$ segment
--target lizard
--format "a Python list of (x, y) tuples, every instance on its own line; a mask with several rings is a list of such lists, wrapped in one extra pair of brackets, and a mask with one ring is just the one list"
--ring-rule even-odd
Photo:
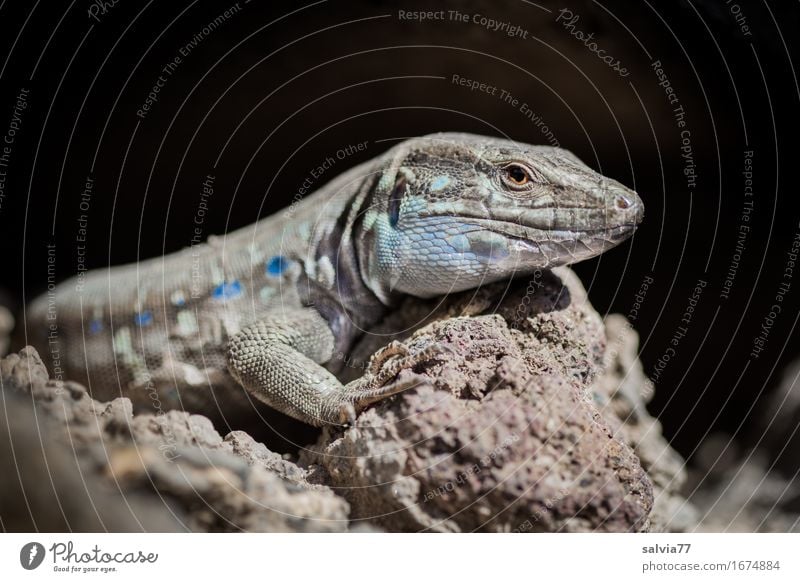
[(126, 265), (94, 270), (62, 283), (33, 302), (26, 315), (34, 345), (53, 355), (67, 372), (88, 374), (87, 382), (119, 384), (120, 389), (159, 381), (174, 384), (180, 378), (196, 387), (225, 382), (279, 411), (314, 426), (349, 424), (365, 407), (416, 385), (420, 378), (410, 368), (424, 360), (444, 356), (435, 346), (412, 355), (395, 342), (361, 378), (342, 385), (332, 370), (356, 339), (407, 296), (430, 298), (594, 257), (630, 237), (643, 218), (644, 204), (635, 191), (594, 171), (566, 149), (464, 133), (439, 133), (403, 140), (376, 158), (351, 168), (289, 208), (235, 231), (168, 255)]

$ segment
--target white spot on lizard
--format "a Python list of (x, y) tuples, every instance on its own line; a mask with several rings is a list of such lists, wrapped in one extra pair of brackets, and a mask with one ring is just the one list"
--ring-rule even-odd
[(333, 288), (335, 281), (335, 271), (333, 266), (329, 257), (323, 256), (317, 261), (316, 274), (316, 280), (324, 287), (328, 289)]
[(189, 310), (185, 310), (178, 312), (177, 317), (178, 329), (178, 333), (183, 336), (195, 335), (199, 330), (196, 318), (193, 312)]

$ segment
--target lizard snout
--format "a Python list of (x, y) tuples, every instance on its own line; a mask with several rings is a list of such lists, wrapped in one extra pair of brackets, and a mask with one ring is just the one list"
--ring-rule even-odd
[(644, 215), (644, 205), (641, 199), (635, 191), (622, 187), (612, 187), (607, 190), (606, 195), (607, 207), (610, 212), (615, 218), (613, 221), (617, 226), (626, 226), (635, 227), (642, 222)]

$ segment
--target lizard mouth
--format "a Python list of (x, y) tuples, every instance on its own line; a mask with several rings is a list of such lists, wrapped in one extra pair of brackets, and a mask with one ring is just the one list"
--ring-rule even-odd
[(531, 242), (562, 241), (570, 239), (603, 240), (610, 242), (620, 242), (631, 236), (639, 225), (633, 222), (601, 228), (586, 229), (578, 228), (559, 228), (549, 229), (527, 226), (518, 222), (506, 221), (499, 221), (476, 218), (469, 221), (482, 228), (507, 237), (511, 239)]
[(636, 223), (628, 223), (608, 228), (597, 229), (591, 230), (579, 231), (587, 237), (606, 240), (610, 242), (618, 243), (632, 236), (638, 226)]
[(609, 228), (578, 231), (566, 230), (549, 230), (533, 228), (515, 223), (485, 220), (468, 221), (472, 230), (464, 231), (456, 238), (466, 239), (466, 250), (481, 263), (503, 271), (515, 271), (531, 267), (550, 267), (560, 264), (578, 262), (595, 256), (617, 245), (631, 235), (635, 229), (635, 224), (625, 224)]

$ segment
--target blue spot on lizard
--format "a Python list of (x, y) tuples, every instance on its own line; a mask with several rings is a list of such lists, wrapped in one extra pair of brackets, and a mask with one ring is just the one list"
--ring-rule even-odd
[(265, 265), (265, 271), (268, 276), (276, 277), (281, 275), (288, 267), (290, 262), (285, 256), (278, 255), (271, 258)]
[(89, 330), (92, 335), (96, 334), (103, 330), (103, 324), (101, 319), (93, 319), (89, 325)]
[(148, 310), (148, 311), (139, 312), (135, 313), (134, 318), (134, 322), (137, 326), (141, 327), (145, 327), (149, 325), (153, 322), (153, 316), (152, 312)]
[(237, 298), (243, 294), (241, 283), (237, 280), (230, 282), (224, 282), (217, 286), (212, 292), (212, 299), (219, 301), (224, 301)]

